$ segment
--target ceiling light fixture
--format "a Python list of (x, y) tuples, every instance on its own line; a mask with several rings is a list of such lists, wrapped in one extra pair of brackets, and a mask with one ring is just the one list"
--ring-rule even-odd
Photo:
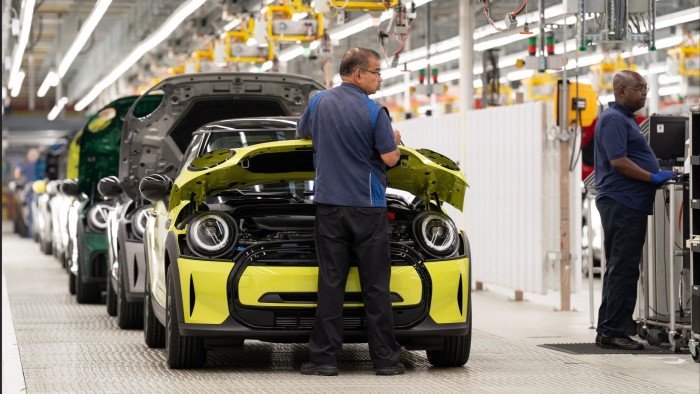
[(15, 91), (16, 88), (18, 96), (24, 76), (20, 80), (20, 70), (25, 50), (29, 40), (29, 37), (36, 0), (24, 0), (24, 1), (21, 7), (21, 18), (22, 22), (21, 27), (20, 36), (15, 50), (8, 80), (8, 87), (11, 91)]
[(116, 67), (104, 78), (95, 84), (88, 94), (75, 104), (75, 111), (81, 111), (99, 96), (105, 89), (111, 85), (146, 53), (155, 47), (163, 41), (188, 17), (208, 0), (189, 0), (178, 7), (173, 13), (159, 28), (135, 47), (117, 67)]
[(62, 97), (55, 105), (49, 113), (47, 117), (48, 120), (51, 121), (55, 120), (64, 107), (68, 102), (68, 98), (66, 97)]
[(17, 75), (14, 83), (11, 89), (10, 94), (11, 97), (16, 97), (18, 96), (22, 86), (25, 76), (25, 72), (21, 70), (20, 70)]
[(58, 75), (54, 70), (50, 70), (45, 79), (42, 83), (38, 90), (37, 95), (39, 97), (44, 97), (48, 91), (52, 86), (57, 86), (60, 79)]
[(73, 42), (61, 61), (58, 67), (58, 72), (50, 71), (36, 94), (40, 97), (44, 97), (50, 86), (56, 86), (65, 75), (70, 66), (82, 49), (99, 22), (106, 12), (112, 0), (98, 0), (90, 14), (76, 36)]
[[(695, 8), (661, 16), (657, 18), (657, 30), (683, 23), (691, 22), (700, 19), (700, 6)], [(509, 34), (499, 34), (492, 39), (475, 43), (474, 50), (479, 51), (498, 47), (525, 39), (531, 36), (518, 34), (518, 32), (509, 32)], [(413, 70), (426, 67), (425, 59), (426, 55), (426, 47), (420, 47), (402, 54), (402, 62), (408, 63), (406, 68)], [(431, 45), (431, 55), (459, 47), (459, 37), (453, 37)], [(511, 65), (518, 59), (528, 54), (524, 51), (501, 58), (498, 67)], [(544, 9), (546, 18), (554, 18), (562, 15), (562, 9), (561, 4)], [(394, 69), (382, 70), (382, 77), (384, 81), (404, 74), (400, 70)], [(494, 31), (490, 24), (476, 29), (474, 35), (475, 40), (487, 36), (484, 32), (487, 30)], [(647, 53), (647, 48), (641, 47), (635, 50), (634, 55)], [(575, 50), (576, 46), (575, 40), (568, 40), (567, 47)], [(662, 41), (661, 43), (657, 42), (657, 50), (668, 46), (668, 42)], [(563, 45), (559, 43), (556, 48), (559, 54), (563, 49)], [(340, 77), (336, 74), (333, 79), (334, 83), (339, 83)], [(481, 70), (480, 66), (475, 66), (475, 74), (479, 74)], [(531, 29), (535, 34), (539, 34), (539, 28)], [(431, 56), (431, 65), (436, 64)], [(450, 56), (455, 59), (456, 52)], [(414, 60), (418, 63), (409, 63)]]

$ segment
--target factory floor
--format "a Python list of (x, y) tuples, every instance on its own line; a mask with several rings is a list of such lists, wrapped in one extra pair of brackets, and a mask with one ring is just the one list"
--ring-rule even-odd
[[(464, 367), (443, 369), (431, 367), (422, 351), (404, 351), (402, 359), (408, 370), (404, 376), (380, 377), (373, 375), (366, 344), (346, 345), (339, 356), (339, 377), (301, 376), (298, 371), (308, 352), (306, 344), (273, 344), (247, 340), (244, 347), (211, 352), (204, 368), (196, 370), (168, 370), (163, 350), (146, 348), (141, 330), (119, 330), (113, 317), (108, 316), (104, 305), (80, 305), (68, 294), (67, 275), (55, 258), (43, 254), (32, 240), (19, 238), (5, 222), (2, 237), (2, 393), (90, 393), (113, 392), (185, 393), (202, 392), (271, 393), (348, 392), (453, 393), (700, 393), (700, 364), (694, 362), (688, 352), (656, 354), (572, 354), (538, 346), (559, 343), (593, 343), (596, 332), (590, 328), (588, 284), (584, 282), (583, 290), (571, 296), (571, 312), (558, 312), (560, 294), (535, 295), (526, 293), (523, 301), (514, 301), (512, 291), (485, 284), (484, 290), (473, 292), (473, 335), (470, 359)], [(595, 302), (600, 300), (600, 279), (594, 279)]]

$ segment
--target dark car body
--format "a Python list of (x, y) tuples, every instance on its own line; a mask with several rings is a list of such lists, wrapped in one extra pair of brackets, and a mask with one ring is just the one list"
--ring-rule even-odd
[(150, 203), (142, 198), (138, 192), (139, 181), (145, 176), (158, 173), (174, 177), (180, 167), (183, 155), (192, 138), (192, 133), (201, 126), (216, 120), (256, 116), (288, 116), (301, 115), (313, 93), (324, 89), (322, 85), (307, 77), (297, 75), (270, 73), (205, 73), (170, 77), (157, 84), (141, 97), (139, 102), (155, 92), (163, 96), (162, 104), (147, 114), (129, 112), (125, 118), (121, 146), (121, 154), (117, 188), (112, 188), (112, 196), (115, 200), (114, 213), (109, 219), (110, 280), (111, 286), (108, 290), (108, 312), (110, 307), (109, 300), (114, 299), (118, 325), (123, 328), (135, 328), (143, 325), (142, 310), (144, 294), (146, 265), (144, 259), (142, 235), (146, 212), (150, 209)]

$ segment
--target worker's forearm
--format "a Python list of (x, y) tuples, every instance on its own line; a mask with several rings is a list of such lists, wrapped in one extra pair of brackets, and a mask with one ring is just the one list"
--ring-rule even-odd
[(626, 157), (613, 160), (610, 162), (614, 169), (619, 172), (623, 175), (627, 177), (645, 182), (650, 182), (651, 178), (651, 173), (643, 169)]

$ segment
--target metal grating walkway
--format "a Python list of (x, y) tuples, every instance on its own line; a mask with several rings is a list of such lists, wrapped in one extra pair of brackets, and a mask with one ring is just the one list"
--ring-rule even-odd
[[(40, 254), (37, 244), (3, 232), (2, 267), (5, 276), (27, 393), (187, 393), (210, 392), (256, 393), (363, 392), (518, 393), (587, 393), (610, 392), (660, 393), (698, 393), (700, 389), (700, 367), (686, 355), (672, 356), (678, 362), (670, 363), (645, 356), (626, 355), (576, 356), (537, 347), (538, 343), (552, 342), (552, 337), (531, 336), (525, 323), (513, 337), (496, 332), (489, 325), (506, 326), (521, 319), (524, 314), (551, 317), (551, 322), (535, 316), (542, 325), (556, 324), (559, 330), (566, 330), (566, 323), (558, 324), (563, 314), (497, 299), (493, 293), (474, 293), (475, 323), (470, 361), (465, 368), (439, 369), (430, 367), (423, 352), (404, 351), (403, 361), (408, 369), (406, 376), (378, 377), (373, 375), (366, 345), (347, 345), (339, 357), (340, 376), (336, 377), (311, 377), (299, 375), (298, 368), (307, 356), (307, 345), (271, 344), (248, 340), (243, 348), (212, 351), (203, 369), (186, 371), (166, 369), (163, 350), (145, 348), (141, 330), (120, 331), (113, 318), (107, 316), (104, 305), (78, 305), (67, 290), (67, 275), (53, 257)], [(553, 330), (551, 334), (565, 343), (572, 339)]]

